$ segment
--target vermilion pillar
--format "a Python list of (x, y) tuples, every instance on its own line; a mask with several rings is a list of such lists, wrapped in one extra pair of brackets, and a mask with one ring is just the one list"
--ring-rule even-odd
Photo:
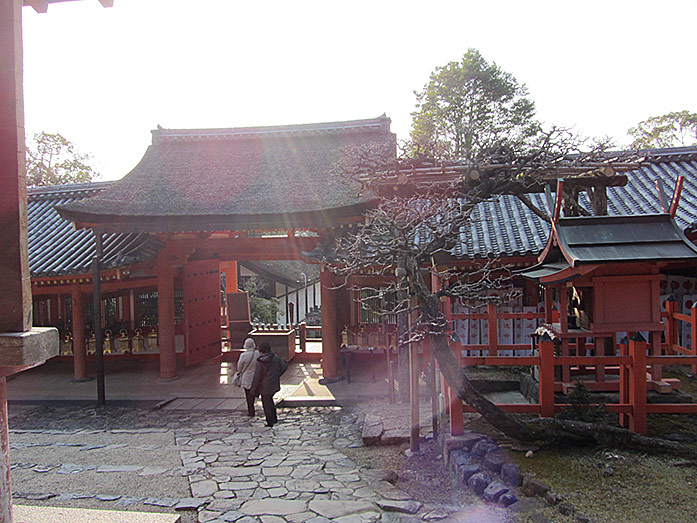
[(337, 323), (337, 315), (336, 290), (333, 289), (334, 283), (332, 273), (323, 267), (320, 274), (321, 294), (322, 320), (322, 369), (324, 378), (333, 378), (337, 376), (338, 372), (339, 346), (339, 335)]
[(84, 317), (84, 302), (82, 293), (79, 287), (76, 286), (71, 289), (72, 309), (73, 343), (74, 373), (74, 380), (81, 381), (87, 379), (86, 360), (86, 350), (84, 332), (85, 332)]
[[(0, 333), (30, 331), (32, 308), (30, 276), (28, 265), (26, 191), (22, 79), (21, 0), (0, 0), (0, 231), (0, 311)], [(12, 503), (11, 496), (6, 384), (6, 379), (3, 374), (0, 381), (0, 521), (12, 523)]]
[(158, 320), (158, 342), (160, 354), (160, 380), (171, 380), (177, 378), (176, 367), (175, 333), (174, 316), (174, 274), (172, 265), (171, 254), (166, 246), (158, 255), (157, 260)]
[(227, 295), (227, 293), (238, 292), (237, 271), (238, 270), (236, 261), (225, 261), (220, 263), (220, 271), (225, 273), (225, 291)]
[(22, 77), (21, 0), (0, 0), (0, 185), (2, 192), (0, 199), (0, 268), (0, 332), (22, 332), (31, 329), (32, 304), (27, 244), (26, 177), (25, 164)]

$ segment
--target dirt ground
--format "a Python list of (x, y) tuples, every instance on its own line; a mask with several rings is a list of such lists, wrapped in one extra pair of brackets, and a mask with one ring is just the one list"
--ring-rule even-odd
[[(691, 523), (697, 520), (697, 464), (679, 458), (647, 455), (620, 449), (566, 447), (561, 446), (537, 450), (530, 459), (522, 452), (507, 450), (510, 459), (520, 465), (524, 473), (532, 473), (573, 504), (577, 510), (594, 522), (662, 522)], [(458, 506), (476, 506), (480, 501), (468, 490), (459, 485), (445, 468), (437, 447), (428, 436), (424, 441), (421, 454), (407, 458), (404, 453), (409, 444), (397, 446), (379, 446), (344, 449), (353, 460), (375, 467), (392, 469), (400, 475), (398, 486), (416, 498), (428, 503)], [(649, 435), (669, 438), (697, 447), (697, 415), (650, 415), (649, 420)], [(684, 370), (668, 369), (663, 373), (667, 377), (679, 377), (683, 384), (682, 389), (697, 400), (697, 379), (687, 376)], [(469, 428), (496, 436), (496, 431), (474, 414), (468, 421)], [(547, 520), (561, 523), (576, 521), (574, 516), (563, 516), (555, 509), (550, 507), (541, 512)], [(385, 416), (408, 416), (408, 406), (398, 405), (384, 408)], [(542, 521), (524, 516), (510, 515), (510, 520), (519, 522)], [(503, 446), (511, 446), (511, 442), (501, 437)], [(365, 405), (357, 409), (374, 409), (375, 406)], [(430, 431), (422, 429), (422, 436)]]

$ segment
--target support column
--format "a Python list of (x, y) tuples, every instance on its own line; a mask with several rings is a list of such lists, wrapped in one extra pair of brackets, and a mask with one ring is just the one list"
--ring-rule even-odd
[(31, 329), (32, 313), (31, 287), (28, 261), (25, 157), (22, 76), (21, 0), (0, 0), (0, 185), (2, 192), (0, 199), (0, 272), (2, 276), (0, 282), (0, 332), (23, 332)]
[(321, 292), (322, 322), (322, 369), (324, 378), (333, 378), (337, 376), (338, 372), (339, 346), (339, 334), (337, 324), (337, 314), (336, 291), (333, 289), (334, 285), (332, 274), (330, 271), (323, 267), (320, 274)]
[(156, 277), (158, 296), (158, 340), (160, 355), (160, 380), (172, 380), (177, 378), (176, 365), (175, 333), (174, 318), (174, 274), (169, 251), (166, 246), (157, 256), (157, 279)]
[(79, 285), (71, 288), (72, 310), (73, 340), (74, 376), (74, 381), (82, 381), (87, 379), (86, 360), (86, 356), (84, 314), (84, 300)]

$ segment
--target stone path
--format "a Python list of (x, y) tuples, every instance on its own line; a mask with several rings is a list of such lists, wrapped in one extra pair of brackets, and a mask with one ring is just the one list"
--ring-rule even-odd
[(336, 521), (351, 522), (394, 520), (395, 514), (424, 513), (422, 506), (390, 483), (385, 472), (360, 466), (341, 453), (342, 448), (362, 445), (360, 428), (355, 416), (335, 407), (310, 407), (281, 410), (281, 423), (268, 429), (261, 418), (250, 419), (239, 413), (192, 412), (188, 413), (119, 408), (38, 408), (20, 410), (10, 421), (12, 481), (16, 499), (20, 502), (76, 507), (152, 511), (181, 511), (186, 522), (264, 522)]

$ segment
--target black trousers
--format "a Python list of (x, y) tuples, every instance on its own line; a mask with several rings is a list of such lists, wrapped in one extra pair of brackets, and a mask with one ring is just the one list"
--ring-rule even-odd
[(245, 388), (244, 388), (247, 406), (249, 416), (252, 417), (255, 415), (255, 396), (252, 394), (251, 389)]
[(262, 394), (261, 397), (264, 413), (268, 425), (275, 425), (278, 421), (275, 403), (274, 404), (273, 398), (273, 394), (270, 395)]

